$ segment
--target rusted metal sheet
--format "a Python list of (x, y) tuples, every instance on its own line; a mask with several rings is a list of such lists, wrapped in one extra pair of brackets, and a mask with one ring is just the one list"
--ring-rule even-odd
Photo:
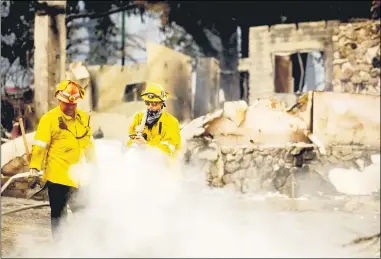
[(314, 92), (313, 97), (313, 134), (326, 146), (334, 144), (355, 144), (366, 145), (373, 147), (380, 148), (380, 96), (375, 96), (359, 94), (324, 92)]

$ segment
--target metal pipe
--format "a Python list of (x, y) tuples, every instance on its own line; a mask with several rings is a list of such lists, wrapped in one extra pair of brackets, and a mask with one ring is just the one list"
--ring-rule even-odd
[(122, 40), (121, 38), (122, 42), (121, 51), (122, 56), (121, 63), (123, 67), (125, 63), (125, 11), (122, 11)]

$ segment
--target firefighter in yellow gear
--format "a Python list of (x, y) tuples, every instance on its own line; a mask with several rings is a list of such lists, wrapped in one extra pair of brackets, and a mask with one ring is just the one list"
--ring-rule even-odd
[(140, 112), (136, 114), (129, 130), (130, 138), (126, 145), (129, 146), (145, 144), (154, 147), (156, 147), (172, 157), (175, 157), (176, 153), (181, 147), (181, 143), (180, 128), (178, 120), (173, 116), (164, 110), (165, 102), (170, 94), (165, 91), (161, 85), (154, 83), (148, 83), (141, 95), (148, 109), (144, 112)]
[(92, 136), (92, 131), (90, 127), (90, 116), (85, 112), (77, 108), (77, 102), (84, 98), (85, 90), (76, 82), (69, 80), (63, 80), (56, 87), (55, 95), (60, 104), (42, 116), (39, 122), (34, 138), (30, 164), (31, 175), (37, 175), (39, 171), (44, 170), (43, 177), (45, 184), (44, 188), (47, 187), (51, 212), (51, 225), (53, 237), (55, 237), (56, 231), (60, 220), (66, 216), (66, 207), (69, 202), (70, 208), (73, 212), (80, 208), (71, 200), (78, 191), (79, 183), (70, 175), (70, 168), (84, 158), (89, 162), (95, 162), (95, 155), (94, 144)]

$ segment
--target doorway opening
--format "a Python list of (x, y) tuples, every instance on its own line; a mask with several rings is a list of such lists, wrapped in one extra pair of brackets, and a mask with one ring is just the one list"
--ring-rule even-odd
[(248, 102), (249, 96), (249, 72), (247, 71), (241, 71), (243, 72), (239, 72), (240, 82), (240, 99), (245, 101)]
[(275, 60), (274, 83), (276, 93), (292, 93), (301, 94), (313, 90), (324, 90), (325, 81), (324, 76), (324, 52), (320, 51), (313, 51), (313, 52), (285, 54), (275, 54)]
[(126, 102), (142, 101), (142, 99), (140, 96), (141, 93), (144, 89), (145, 83), (138, 83), (134, 84), (130, 84), (126, 85), (123, 97), (123, 101)]

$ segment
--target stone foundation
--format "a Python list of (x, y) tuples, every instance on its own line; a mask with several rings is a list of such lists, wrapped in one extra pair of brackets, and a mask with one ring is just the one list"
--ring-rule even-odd
[(186, 162), (192, 164), (201, 164), (204, 170), (207, 174), (207, 180), (211, 186), (234, 188), (243, 193), (277, 191), (288, 196), (299, 197), (303, 195), (320, 196), (326, 194), (330, 195), (336, 193), (335, 188), (328, 179), (328, 174), (331, 169), (340, 167), (345, 169), (354, 168), (358, 170), (362, 170), (372, 163), (371, 155), (379, 154), (379, 149), (373, 149), (362, 146), (333, 146), (326, 148), (326, 155), (321, 155), (318, 150), (317, 147), (311, 144), (298, 144), (280, 147), (272, 146), (233, 147), (221, 146), (209, 139), (203, 138), (195, 138), (189, 145), (185, 157)]

